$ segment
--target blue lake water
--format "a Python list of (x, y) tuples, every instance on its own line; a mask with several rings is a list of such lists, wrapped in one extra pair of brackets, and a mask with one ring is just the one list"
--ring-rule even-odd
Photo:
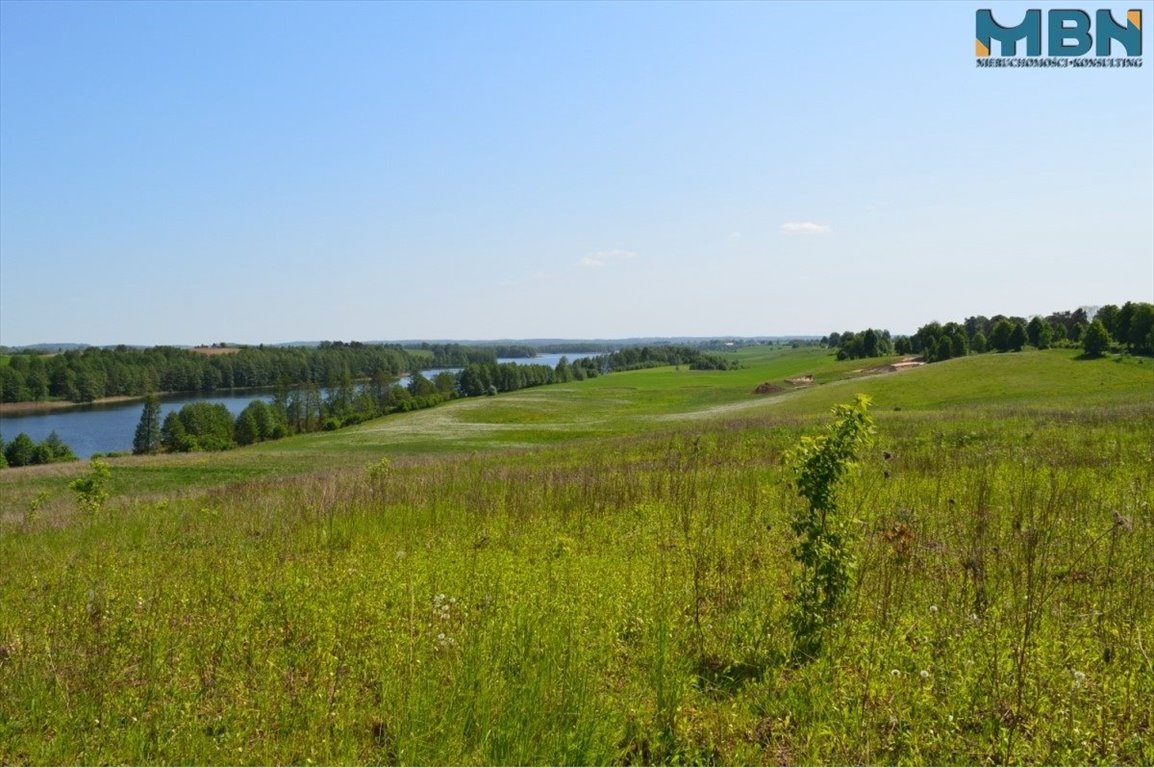
[[(113, 404), (84, 406), (49, 412), (0, 416), (0, 435), (7, 442), (20, 433), (26, 433), (35, 443), (44, 440), (53, 431), (83, 460), (95, 454), (131, 450), (135, 430), (143, 409), (143, 400)], [(191, 402), (223, 403), (235, 417), (254, 399), (272, 401), (273, 390), (221, 391), (208, 395), (176, 395), (161, 398), (161, 421), (169, 413)], [(502, 359), (498, 361), (524, 364), (541, 364), (555, 367), (563, 354), (542, 354), (530, 359)], [(430, 369), (421, 372), (430, 379), (442, 370), (455, 372), (460, 369)], [(571, 360), (588, 355), (571, 353), (566, 356)], [(407, 375), (398, 382), (405, 387), (410, 381)]]
[[(5, 441), (11, 441), (18, 433), (25, 433), (36, 442), (42, 441), (53, 431), (83, 460), (97, 453), (131, 450), (135, 430), (143, 409), (143, 400), (105, 405), (80, 406), (51, 412), (0, 416), (0, 433)], [(208, 396), (191, 395), (161, 398), (161, 421), (168, 413), (180, 409), (184, 404), (201, 401), (223, 403), (234, 416), (255, 399), (271, 400), (273, 394), (253, 391), (226, 394), (218, 393)]]

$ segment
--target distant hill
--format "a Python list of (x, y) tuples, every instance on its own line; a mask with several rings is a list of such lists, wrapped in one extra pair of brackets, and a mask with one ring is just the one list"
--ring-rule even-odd
[(653, 344), (698, 344), (719, 341), (732, 341), (740, 343), (754, 343), (785, 342), (797, 340), (819, 340), (821, 335), (759, 336), (755, 337), (741, 336), (715, 335), (705, 336), (645, 337), (568, 339), (557, 338), (501, 339), (478, 340), (458, 339), (427, 339), (368, 342), (377, 343), (399, 344), (403, 346), (418, 346), (423, 343), (436, 344), (457, 344), (465, 346), (477, 346), (522, 345), (543, 348), (549, 347), (561, 349), (567, 345), (587, 346), (594, 345), (613, 347)]
[(45, 353), (55, 353), (89, 348), (91, 345), (79, 343), (42, 343), (38, 344), (13, 347), (4, 347), (6, 351), (14, 353), (24, 352)]
[[(417, 339), (364, 341), (363, 344), (398, 345), (404, 347), (419, 347), (423, 344), (454, 344), (473, 347), (506, 346), (518, 345), (532, 347), (544, 352), (563, 352), (605, 350), (636, 346), (663, 344), (682, 344), (697, 345), (713, 343), (723, 344), (729, 342), (736, 344), (776, 343), (786, 343), (794, 341), (818, 341), (821, 336), (800, 334), (785, 336), (693, 336), (572, 339), (555, 338), (507, 339)], [(96, 346), (107, 349), (112, 349), (119, 345), (93, 345), (81, 343), (41, 343), (11, 347), (0, 347), (0, 351), (11, 353), (31, 352), (45, 354), (87, 349)], [(311, 348), (319, 346), (323, 341), (314, 340), (310, 341), (291, 341), (262, 345), (274, 347), (298, 347)], [(133, 349), (145, 349), (151, 346), (161, 346), (185, 349), (194, 348), (189, 345), (173, 344), (158, 345), (123, 345)], [(226, 343), (223, 347), (231, 349), (259, 345), (253, 344)]]

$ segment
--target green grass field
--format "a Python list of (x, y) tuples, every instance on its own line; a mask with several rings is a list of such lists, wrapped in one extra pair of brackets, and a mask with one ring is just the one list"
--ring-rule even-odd
[[(67, 483), (88, 470), (83, 464), (4, 470), (0, 477), (0, 763), (380, 764), (1154, 764), (1154, 361), (1138, 358), (1076, 359), (1071, 349), (975, 356), (893, 373), (871, 374), (813, 348), (738, 350), (744, 368), (723, 372), (653, 369), (481, 398), (225, 453), (110, 459), (112, 495), (100, 513), (81, 513)], [(859, 392), (871, 395), (878, 435), (842, 489), (857, 562), (851, 594), (818, 662), (789, 664), (793, 564), (790, 518), (799, 505), (781, 456)], [(763, 381), (782, 387), (777, 394), (752, 394)], [(784, 380), (807, 374), (815, 383), (795, 388)]]

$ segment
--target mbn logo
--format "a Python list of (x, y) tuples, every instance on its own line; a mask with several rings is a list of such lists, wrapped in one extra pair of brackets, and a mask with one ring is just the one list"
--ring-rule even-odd
[[(1097, 10), (1094, 15), (1093, 34), (1090, 15), (1083, 10), (1056, 9), (1047, 11), (1046, 40), (1048, 44), (1047, 55), (1052, 57), (1085, 55), (1093, 49), (1096, 57), (1107, 57), (1111, 55), (1112, 41), (1119, 41), (1128, 57), (1142, 56), (1142, 10), (1127, 10), (1125, 25), (1116, 23), (1109, 8)], [(976, 11), (976, 57), (991, 56), (992, 41), (997, 40), (1000, 45), (1000, 56), (1016, 56), (1018, 40), (1025, 39), (1027, 57), (1042, 56), (1042, 10), (1028, 9), (1023, 20), (1017, 26), (1005, 27), (996, 22), (989, 8)]]

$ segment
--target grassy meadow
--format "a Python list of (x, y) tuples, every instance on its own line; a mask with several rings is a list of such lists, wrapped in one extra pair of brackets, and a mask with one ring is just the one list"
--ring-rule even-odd
[[(0, 762), (44, 764), (1154, 764), (1154, 360), (1138, 358), (1076, 359), (1072, 349), (974, 356), (895, 373), (872, 374), (876, 361), (837, 361), (820, 349), (739, 349), (742, 369), (710, 372), (657, 368), (451, 403), (334, 432), (312, 434), (223, 453), (111, 459), (110, 497), (99, 511), (82, 511), (67, 483), (89, 471), (83, 463), (0, 471)], [(824, 429), (831, 406), (870, 394), (876, 437), (843, 484), (841, 501), (853, 521), (854, 583), (821, 659), (791, 664), (792, 514), (801, 506), (781, 457), (804, 436)], [(772, 395), (751, 394), (764, 381), (782, 388)], [(795, 387), (784, 380), (806, 374), (814, 384)]]

